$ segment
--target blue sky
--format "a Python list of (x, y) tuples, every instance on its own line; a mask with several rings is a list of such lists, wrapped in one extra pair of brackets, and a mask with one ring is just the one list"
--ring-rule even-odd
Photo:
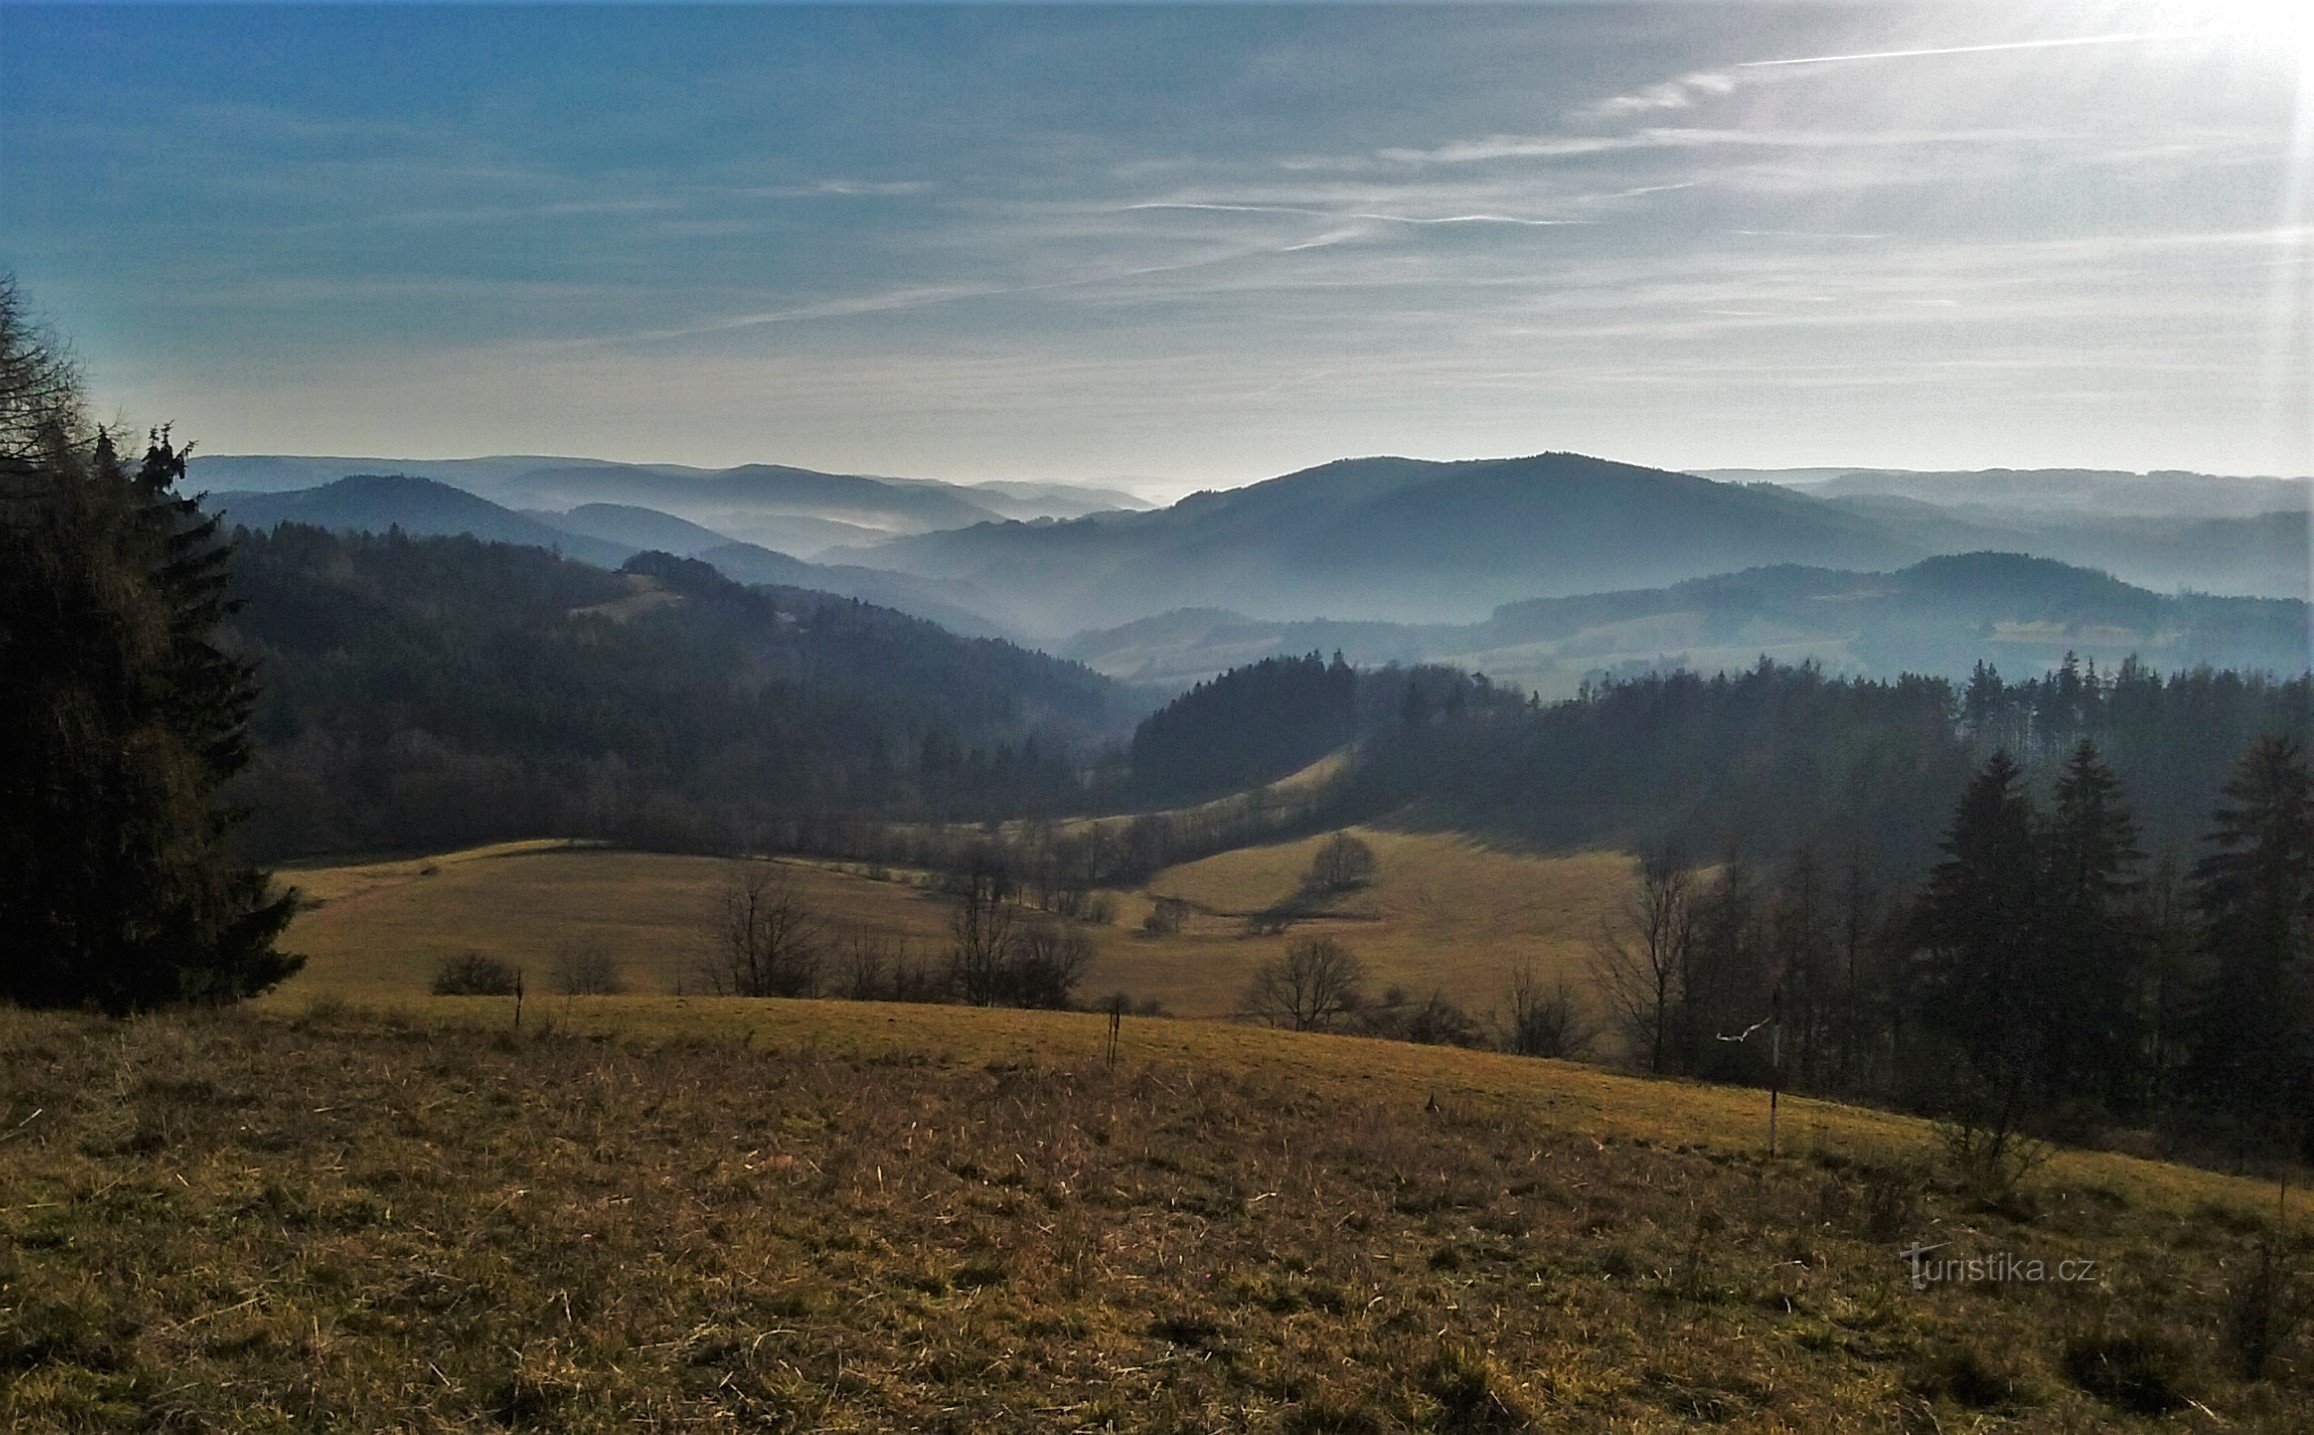
[(1239, 483), (1346, 454), (1493, 455), (1568, 448), (1663, 465), (2101, 466), (2302, 473), (2312, 469), (2309, 179), (2314, 40), (2276, 0), (2011, 4), (1607, 5), (1466, 8), (0, 8), (0, 261), (81, 355), (105, 413), (175, 422), (211, 450), (444, 456), (539, 451), (716, 464), (753, 460), (952, 478), (1136, 479), (1154, 493)]

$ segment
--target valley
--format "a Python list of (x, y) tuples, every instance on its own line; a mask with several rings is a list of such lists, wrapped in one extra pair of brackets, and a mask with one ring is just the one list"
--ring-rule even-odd
[(2314, 1397), (2314, 269), (2314, 9), (2284, 0), (1470, 4), (0, 5), (0, 1431), (61, 1435), (730, 1435), (2307, 1434)]

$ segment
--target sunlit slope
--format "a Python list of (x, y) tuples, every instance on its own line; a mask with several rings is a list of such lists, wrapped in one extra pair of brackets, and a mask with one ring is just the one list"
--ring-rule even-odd
[[(1366, 961), (1376, 992), (1396, 984), (1421, 997), (1435, 987), (1477, 1012), (1499, 1003), (1512, 965), (1530, 959), (1545, 971), (1579, 978), (1590, 938), (1630, 882), (1629, 860), (1609, 853), (1547, 858), (1493, 850), (1450, 836), (1358, 831), (1380, 859), (1373, 885), (1329, 900), (1282, 933), (1248, 934), (1246, 916), (1294, 899), (1319, 838), (1235, 851), (1161, 872), (1141, 892), (1115, 893), (1116, 922), (1090, 928), (1098, 955), (1079, 993), (1086, 1000), (1120, 990), (1191, 1017), (1231, 1014), (1253, 970), (1300, 934), (1333, 935)], [(310, 962), (276, 1000), (304, 1000), (322, 993), (373, 1002), (421, 995), (443, 960), (474, 951), (522, 966), (534, 990), (548, 990), (558, 954), (575, 947), (612, 955), (637, 993), (698, 993), (728, 864), (716, 859), (527, 842), (411, 860), (285, 870), (314, 904), (300, 914), (286, 940)], [(916, 958), (938, 961), (948, 945), (951, 904), (899, 872), (879, 881), (854, 868), (785, 861), (781, 864), (833, 934), (865, 933), (904, 943)], [(1155, 896), (1180, 897), (1191, 905), (1179, 932), (1155, 936), (1141, 929)]]
[[(1129, 1069), (1147, 1066), (1259, 1077), (1318, 1099), (1380, 1100), (1469, 1112), (1518, 1113), (1550, 1127), (1602, 1140), (1659, 1143), (1696, 1151), (1765, 1153), (1768, 1095), (1761, 1089), (1625, 1074), (1586, 1064), (1380, 1039), (1284, 1031), (1252, 1024), (1128, 1017), (1119, 1026), (1118, 1061)], [(1109, 1021), (1104, 1014), (842, 1001), (630, 996), (547, 1000), (526, 1010), (525, 1021), (549, 1033), (618, 1038), (646, 1044), (695, 1038), (768, 1051), (791, 1050), (870, 1064), (920, 1061), (960, 1069), (1089, 1071), (1106, 1063)], [(1870, 1108), (1786, 1094), (1779, 1101), (1779, 1150), (1789, 1155), (1874, 1162), (1939, 1160), (1937, 1130), (1925, 1120)], [(2178, 1215), (2212, 1199), (2250, 1211), (2271, 1207), (2272, 1185), (2197, 1168), (2102, 1151), (2055, 1149), (2045, 1170), (2054, 1182), (2125, 1182), (2131, 1202)], [(486, 1028), (512, 1025), (512, 1002), (506, 998), (422, 998), (407, 1004), (415, 1017)]]
[[(1621, 902), (1634, 880), (1632, 859), (1616, 852), (1547, 857), (1494, 848), (1451, 834), (1405, 834), (1358, 827), (1349, 830), (1375, 852), (1378, 870), (1371, 885), (1322, 900), (1317, 917), (1296, 923), (1291, 933), (1331, 935), (1363, 959), (1377, 988), (1400, 984), (1418, 997), (1435, 988), (1476, 1010), (1499, 1000), (1512, 968), (1530, 961), (1545, 975), (1580, 980), (1602, 923)], [(1148, 885), (1152, 893), (1186, 898), (1199, 910), (1188, 931), (1229, 935), (1241, 926), (1244, 915), (1292, 901), (1325, 835), (1294, 842), (1233, 851), (1168, 870)]]
[[(0, 1147), (1, 1427), (69, 1432), (130, 1429), (1443, 1431), (2302, 1429), (2309, 1387), (2295, 1355), (2258, 1383), (2233, 1379), (2222, 1356), (2228, 1292), (2271, 1220), (2271, 1187), (2108, 1155), (2065, 1156), (2035, 1176), (2030, 1209), (1986, 1210), (1936, 1174), (1933, 1134), (1917, 1123), (1818, 1103), (1788, 1102), (1782, 1153), (1763, 1151), (1763, 1094), (1626, 1078), (1553, 1062), (1197, 1022), (1126, 1019), (1113, 1066), (1097, 1015), (666, 997), (532, 1002), (518, 1031), (508, 999), (418, 999), (423, 1011), (170, 1014), (123, 1025), (74, 1014), (0, 1013), (10, 1140)], [(1908, 1281), (1902, 1250), (1920, 1245), (2095, 1265), (2082, 1282)]]

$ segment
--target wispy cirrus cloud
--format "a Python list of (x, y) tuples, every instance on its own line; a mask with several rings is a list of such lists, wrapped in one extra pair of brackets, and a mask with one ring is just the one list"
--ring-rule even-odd
[(727, 192), (738, 197), (781, 199), (802, 199), (915, 196), (931, 192), (938, 188), (936, 182), (925, 180), (874, 180), (827, 178), (807, 183), (733, 188)]
[(1492, 224), (1543, 228), (1596, 223), (1584, 218), (1551, 218), (1483, 213), (1417, 215), (1361, 210), (1335, 210), (1279, 204), (1169, 201), (1151, 201), (1122, 206), (1120, 213), (1176, 211), (1292, 215), (1335, 220), (1355, 220), (1419, 226)]
[(1650, 85), (1582, 107), (1575, 112), (1579, 118), (1612, 119), (1632, 115), (1691, 108), (1701, 100), (1731, 93), (1738, 85), (1735, 77), (1723, 71), (1701, 71)]
[[(2101, 17), (2096, 37), (2029, 33), (2065, 15), (1889, 0), (1873, 6), (1717, 6), (1615, 15), (1608, 6), (1467, 9), (1410, 19), (1380, 10), (1031, 15), (975, 6), (932, 22), (905, 11), (578, 12), (552, 28), (391, 12), (270, 27), (234, 12), (22, 12), (0, 61), (0, 177), (12, 263), (87, 341), (94, 371), (185, 376), (156, 393), (216, 443), (353, 450), (518, 451), (552, 441), (658, 458), (778, 458), (863, 471), (1173, 471), (1232, 481), (1351, 451), (1505, 452), (1580, 445), (1641, 459), (1896, 461), (2140, 459), (2192, 466), (2277, 451), (2242, 414), (2303, 392), (2308, 347), (2273, 295), (2303, 296), (2307, 241), (2270, 231), (2289, 174), (2297, 75), (2261, 45), (2135, 38), (2157, 24)], [(206, 46), (247, 65), (116, 75), (97, 30), (166, 24), (242, 37)], [(682, 59), (681, 80), (631, 62), (644, 42)], [(364, 26), (407, 41), (362, 49)]]

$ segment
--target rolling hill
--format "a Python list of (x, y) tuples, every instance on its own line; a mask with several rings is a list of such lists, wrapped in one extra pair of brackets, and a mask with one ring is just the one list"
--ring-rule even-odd
[(1818, 497), (1841, 498), (1876, 496), (1905, 498), (1941, 506), (2015, 513), (2032, 512), (2167, 518), (2246, 517), (2287, 510), (2305, 513), (2314, 503), (2314, 479), (2228, 476), (2181, 471), (2136, 472), (2113, 470), (2052, 469), (1948, 471), (1836, 468), (1780, 470), (1742, 469), (1696, 470), (1701, 476), (1748, 483), (1769, 482), (1797, 487)]
[(514, 512), (445, 483), (403, 474), (356, 474), (313, 487), (280, 492), (236, 492), (211, 495), (207, 507), (222, 516), (226, 524), (264, 530), (286, 522), (344, 532), (384, 533), (395, 529), (414, 537), (466, 535), (486, 541), (549, 549), (597, 566), (615, 567), (638, 550), (630, 545), (550, 523), (543, 517)]
[(1146, 506), (1130, 493), (1062, 484), (998, 481), (982, 485), (820, 472), (786, 465), (752, 464), (717, 470), (674, 465), (530, 456), (448, 460), (307, 457), (274, 455), (197, 456), (191, 464), (191, 487), (215, 492), (276, 491), (317, 487), (356, 473), (393, 473), (433, 479), (511, 508), (566, 510), (603, 504), (657, 510), (712, 528), (720, 534), (808, 557), (827, 547), (997, 520), (1066, 517)]
[(1671, 582), (1768, 563), (1794, 562), (1885, 568), (1925, 555), (1870, 518), (1768, 487), (1750, 488), (1566, 453), (1447, 464), (1398, 458), (1348, 459), (1235, 490), (1198, 494), (1157, 513), (1096, 516), (1067, 522), (990, 524), (905, 538), (839, 555), (849, 560), (972, 584), (1005, 603), (1025, 630), (1051, 635), (1140, 618), (1204, 599), (1273, 620), (1311, 615), (1415, 621), (1464, 621), (1512, 599)]
[(1934, 552), (1994, 549), (2029, 553), (2107, 570), (2147, 588), (2301, 599), (2314, 593), (2314, 479), (2233, 477), (2184, 472), (2137, 473), (2093, 470), (1991, 470), (1963, 472), (1809, 469), (1701, 471), (1708, 476), (1757, 485), (1777, 484), (1883, 523), (1894, 536)]
[(1570, 695), (1585, 677), (1676, 663), (1703, 669), (1747, 667), (1765, 653), (1782, 661), (1815, 660), (1837, 671), (1888, 677), (1905, 671), (1961, 677), (1981, 658), (2014, 673), (2051, 667), (2069, 650), (2108, 668), (2131, 655), (2166, 671), (2206, 664), (2293, 673), (2307, 668), (2314, 636), (2306, 601), (2159, 594), (2086, 569), (2015, 553), (1942, 555), (1886, 574), (1783, 565), (1710, 577), (1664, 587), (1505, 603), (1482, 623), (1426, 625), (1332, 621), (1265, 622), (1225, 609), (1188, 609), (1075, 637), (1058, 650), (1124, 681), (1178, 687), (1261, 658), (1340, 650), (1354, 664), (1437, 662), (1467, 667), (1549, 697)]
[(514, 511), (439, 480), (400, 474), (351, 476), (311, 487), (278, 492), (213, 491), (206, 504), (229, 524), (263, 530), (286, 521), (342, 533), (385, 533), (396, 528), (410, 536), (464, 536), (549, 550), (602, 568), (615, 568), (642, 551), (659, 551), (706, 559), (734, 581), (811, 589), (894, 608), (970, 636), (1011, 636), (1007, 626), (987, 614), (984, 601), (965, 587), (874, 568), (812, 564), (653, 509), (608, 503), (585, 504), (566, 512)]
[(1077, 665), (825, 592), (735, 583), (700, 561), (650, 552), (615, 573), (538, 550), (459, 537), (349, 536), (291, 524), (243, 535), (233, 555), (232, 648), (259, 663), (264, 693), (252, 723), (258, 756), (236, 791), (256, 812), (245, 839), (264, 854), (387, 849), (440, 841), (629, 830), (658, 845), (732, 847), (814, 813), (920, 817), (958, 808), (1001, 815), (1076, 796), (1078, 763), (1128, 728), (1135, 712), (1119, 687)]
[(730, 545), (734, 541), (727, 535), (653, 509), (623, 504), (597, 503), (578, 506), (565, 513), (535, 510), (524, 515), (566, 533), (637, 551), (656, 550), (694, 558), (706, 550)]

